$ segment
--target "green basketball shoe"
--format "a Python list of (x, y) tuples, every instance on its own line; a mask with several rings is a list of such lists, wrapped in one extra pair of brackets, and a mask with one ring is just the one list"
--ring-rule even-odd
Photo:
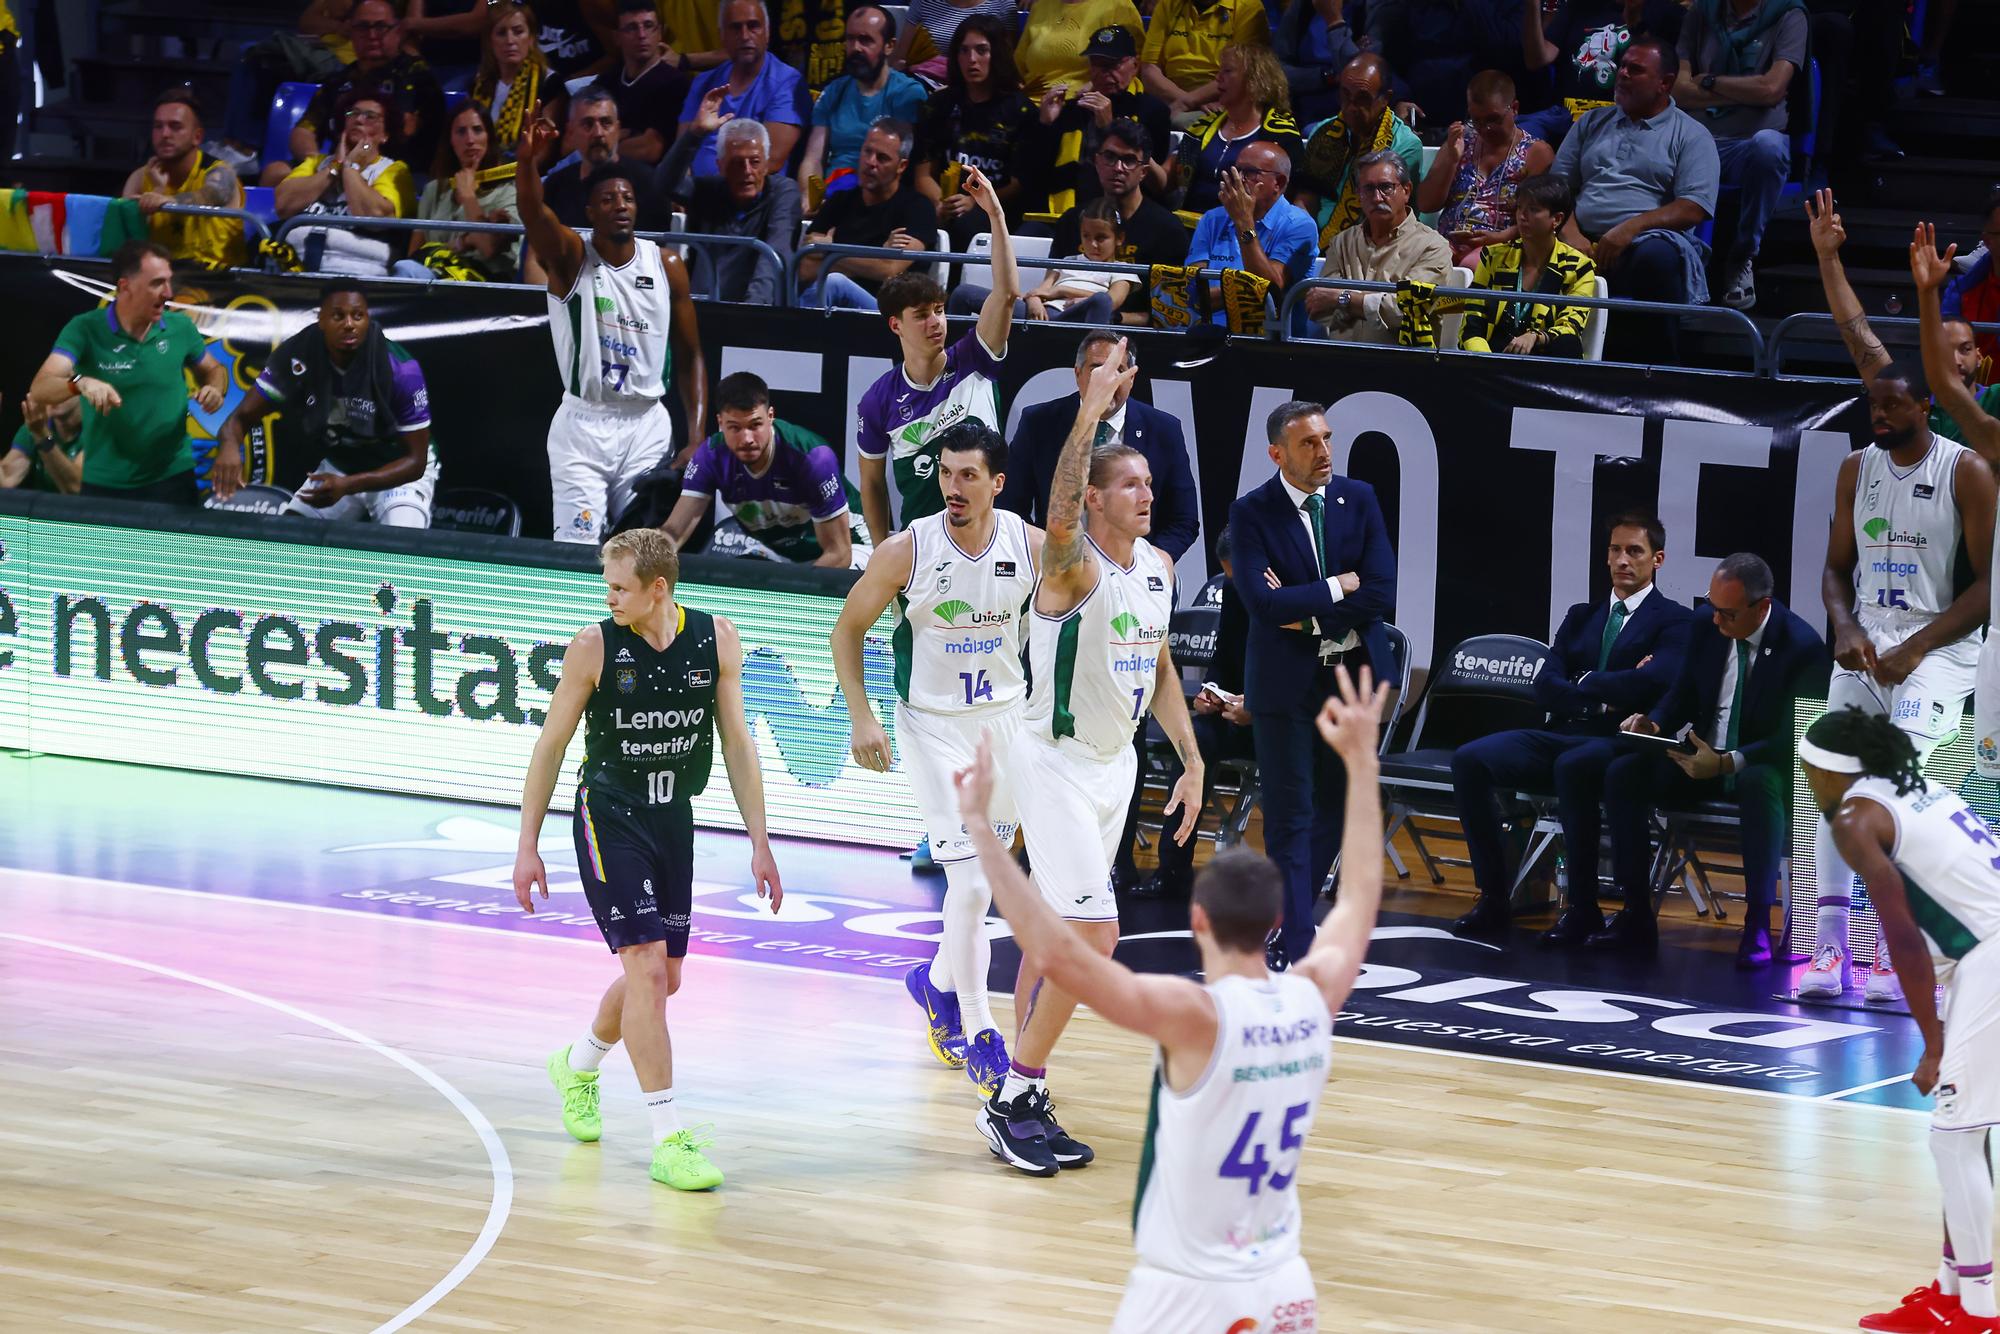
[(708, 1159), (702, 1151), (713, 1144), (710, 1127), (705, 1126), (692, 1130), (683, 1130), (661, 1140), (654, 1152), (650, 1173), (653, 1179), (681, 1191), (710, 1190), (722, 1184), (724, 1175)]
[(546, 1066), (550, 1079), (563, 1098), (562, 1116), (566, 1130), (578, 1141), (594, 1142), (600, 1139), (602, 1128), (600, 1110), (599, 1071), (573, 1071), (567, 1060), (570, 1048), (566, 1046), (549, 1056)]

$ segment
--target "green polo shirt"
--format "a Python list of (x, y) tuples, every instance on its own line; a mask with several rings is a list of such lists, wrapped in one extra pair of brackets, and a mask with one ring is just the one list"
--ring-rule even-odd
[[(25, 423), (16, 431), (11, 448), (27, 455), (31, 462), (30, 470), (21, 488), (55, 493), (57, 488), (44, 467), (42, 451), (37, 448), (38, 439)], [(81, 404), (81, 421), (79, 433), (74, 441), (56, 446), (68, 457), (73, 459), (80, 453), (86, 454), (93, 437), (97, 417), (88, 402)]]
[[(1955, 420), (1941, 407), (1933, 406), (1929, 415), (1929, 426), (1934, 433), (1960, 443), (1964, 442), (1963, 432)], [(1975, 397), (1979, 406), (1988, 416), (2000, 418), (2000, 383), (1976, 391)]]
[(73, 362), (76, 372), (108, 383), (121, 395), (121, 406), (103, 416), (83, 466), (85, 484), (118, 488), (138, 488), (193, 469), (194, 463), (188, 436), (189, 390), (185, 373), (204, 357), (207, 344), (189, 317), (172, 310), (137, 340), (120, 328), (113, 305), (73, 317), (59, 334), (53, 349)]

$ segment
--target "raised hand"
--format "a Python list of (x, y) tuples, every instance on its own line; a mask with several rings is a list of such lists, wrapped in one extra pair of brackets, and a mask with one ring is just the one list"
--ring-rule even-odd
[(693, 127), (705, 136), (714, 134), (722, 125), (735, 118), (734, 113), (722, 111), (722, 106), (726, 93), (726, 87), (719, 85), (705, 94), (699, 106)]
[(1002, 215), (1002, 207), (992, 183), (977, 166), (968, 166), (961, 192), (975, 203), (992, 219), (998, 220)]
[(1949, 280), (1957, 247), (1955, 243), (1946, 247), (1941, 255), (1937, 251), (1934, 223), (1920, 222), (1916, 226), (1910, 248), (1910, 264), (1913, 277), (1920, 291), (1940, 288)]
[(555, 125), (537, 116), (528, 122), (517, 145), (517, 161), (532, 165), (537, 163), (545, 152), (556, 144), (562, 133)]
[(1834, 199), (1832, 189), (1820, 189), (1806, 199), (1805, 205), (1811, 239), (1816, 254), (1823, 259), (1835, 256), (1847, 238), (1839, 214), (1834, 211)]
[(1083, 392), (1081, 406), (1093, 420), (1101, 420), (1121, 390), (1128, 389), (1136, 377), (1136, 364), (1130, 364), (1127, 352), (1127, 339), (1117, 339), (1109, 356), (1093, 368), (1087, 386)]

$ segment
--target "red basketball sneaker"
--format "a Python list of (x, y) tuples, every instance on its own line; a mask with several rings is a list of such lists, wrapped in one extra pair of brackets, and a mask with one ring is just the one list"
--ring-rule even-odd
[(1953, 1314), (1937, 1327), (1938, 1334), (2000, 1334), (2000, 1318), (1968, 1314), (1960, 1307), (1955, 1307)]
[(1958, 1296), (1943, 1294), (1937, 1281), (1933, 1280), (1932, 1284), (1910, 1291), (1895, 1310), (1863, 1316), (1858, 1323), (1861, 1329), (1896, 1334), (1942, 1334), (1948, 1322), (1963, 1314)]

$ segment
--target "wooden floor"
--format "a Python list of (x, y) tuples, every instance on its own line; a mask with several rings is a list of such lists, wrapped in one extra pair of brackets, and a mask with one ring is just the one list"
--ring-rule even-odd
[[(1095, 1167), (1037, 1182), (996, 1165), (975, 1133), (970, 1084), (928, 1062), (901, 987), (876, 980), (696, 958), (671, 1009), (684, 1111), (717, 1126), (713, 1156), (730, 1180), (714, 1195), (682, 1196), (648, 1181), (643, 1111), (622, 1055), (606, 1066), (606, 1139), (590, 1147), (566, 1138), (540, 1063), (579, 1031), (613, 965), (603, 950), (524, 935), (0, 872), (0, 1329), (357, 1331), (397, 1326), (430, 1293), (412, 1328), (469, 1331), (1083, 1331), (1107, 1326), (1130, 1260), (1129, 1209), (1148, 1068), (1142, 1044), (1083, 1014), (1058, 1053), (1053, 1084), (1067, 1126), (1099, 1151)], [(1935, 1195), (1922, 1117), (1344, 1041), (1300, 1176), (1325, 1331), (1838, 1331), (1927, 1277), (1936, 1255)]]

